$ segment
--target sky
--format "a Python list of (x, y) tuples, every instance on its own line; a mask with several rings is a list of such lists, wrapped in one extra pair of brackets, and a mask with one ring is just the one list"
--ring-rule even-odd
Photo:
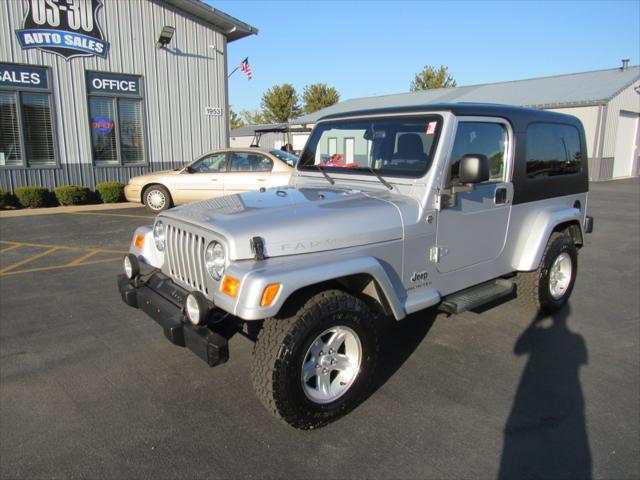
[(259, 29), (258, 35), (238, 40), (228, 45), (229, 72), (247, 56), (253, 73), (251, 81), (239, 70), (229, 78), (230, 107), (236, 111), (260, 109), (260, 98), (266, 90), (276, 84), (291, 83), (300, 95), (305, 85), (321, 82), (337, 88), (342, 100), (366, 96), (406, 92), (414, 76), (424, 65), (447, 66), (459, 85), (480, 84), (619, 67), (623, 58), (630, 58), (630, 65), (640, 65), (640, 0), (620, 1), (373, 1), (289, 1), (207, 0), (209, 4)]

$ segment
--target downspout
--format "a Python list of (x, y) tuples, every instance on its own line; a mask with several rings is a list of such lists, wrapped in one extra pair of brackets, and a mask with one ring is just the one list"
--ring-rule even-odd
[(603, 157), (604, 147), (604, 142), (606, 130), (606, 123), (608, 111), (608, 103), (606, 103), (601, 106), (601, 118), (599, 136), (598, 154), (597, 161), (598, 169), (597, 176), (594, 180), (601, 180), (601, 169)]

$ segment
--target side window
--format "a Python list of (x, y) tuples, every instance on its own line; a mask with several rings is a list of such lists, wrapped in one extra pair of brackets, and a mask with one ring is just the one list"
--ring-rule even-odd
[(450, 185), (457, 184), (459, 177), (459, 163), (463, 156), (469, 154), (480, 154), (484, 155), (489, 159), (490, 169), (490, 181), (492, 182), (504, 180), (505, 170), (505, 155), (507, 143), (507, 131), (505, 126), (499, 123), (481, 122), (462, 122), (458, 125), (451, 158)]
[(230, 172), (262, 172), (271, 171), (273, 166), (272, 161), (263, 155), (240, 152), (234, 152), (232, 156)]
[(205, 157), (191, 166), (192, 171), (199, 173), (211, 173), (224, 172), (226, 169), (226, 153), (219, 153), (211, 155)]
[(537, 123), (529, 125), (527, 132), (527, 159), (526, 170), (529, 178), (536, 178), (577, 173), (581, 170), (582, 156), (578, 129), (570, 125)]

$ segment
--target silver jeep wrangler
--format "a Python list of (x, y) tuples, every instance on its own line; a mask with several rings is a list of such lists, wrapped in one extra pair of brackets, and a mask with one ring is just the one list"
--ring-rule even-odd
[(288, 186), (239, 194), (179, 207), (159, 214), (154, 225), (137, 228), (117, 285), (126, 304), (141, 309), (162, 326), (166, 337), (176, 345), (186, 346), (213, 367), (228, 360), (228, 339), (238, 332), (254, 341), (251, 377), (258, 397), (270, 412), (297, 428), (315, 429), (345, 414), (365, 398), (379, 353), (381, 321), (390, 316), (399, 321), (408, 315), (432, 306), (453, 315), (516, 294), (528, 305), (551, 312), (562, 307), (571, 294), (577, 274), (577, 254), (594, 223), (586, 214), (588, 185), (587, 157), (583, 127), (577, 118), (556, 113), (495, 105), (469, 104), (441, 104), (354, 111), (325, 117), (315, 126)]

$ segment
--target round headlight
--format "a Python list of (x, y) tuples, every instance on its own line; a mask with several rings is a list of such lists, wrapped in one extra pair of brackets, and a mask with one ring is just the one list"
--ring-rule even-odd
[(203, 322), (207, 314), (208, 307), (204, 298), (199, 292), (191, 292), (187, 297), (185, 304), (185, 312), (189, 320), (193, 325), (197, 325)]
[(136, 277), (139, 273), (139, 263), (136, 257), (132, 254), (127, 254), (123, 260), (123, 265), (125, 273), (128, 279), (132, 279)]
[(156, 247), (158, 251), (163, 252), (165, 248), (165, 227), (162, 221), (157, 221), (154, 226), (153, 231), (153, 236)]
[(224, 273), (226, 262), (226, 255), (224, 247), (220, 243), (213, 241), (207, 247), (205, 253), (205, 265), (211, 277), (216, 280), (220, 280), (220, 279)]

